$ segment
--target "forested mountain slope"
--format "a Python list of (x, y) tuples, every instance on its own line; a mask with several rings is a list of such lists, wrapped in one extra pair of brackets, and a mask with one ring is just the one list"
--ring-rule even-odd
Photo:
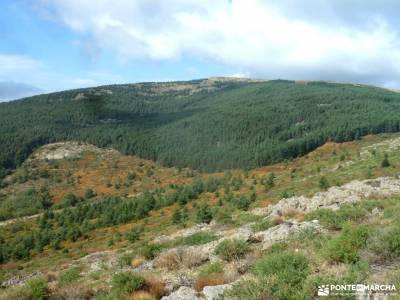
[(143, 158), (156, 160), (168, 166), (189, 167), (210, 171), (239, 167), (252, 168), (295, 157), (307, 153), (329, 140), (341, 142), (358, 138), (369, 133), (396, 132), (400, 127), (400, 94), (383, 89), (373, 87), (321, 82), (315, 82), (230, 80), (221, 78), (182, 82), (115, 85), (61, 92), (37, 96), (7, 103), (0, 103), (0, 168), (9, 169), (20, 164), (36, 147), (52, 142), (73, 140), (87, 142), (102, 147), (112, 147), (125, 153), (138, 155)]

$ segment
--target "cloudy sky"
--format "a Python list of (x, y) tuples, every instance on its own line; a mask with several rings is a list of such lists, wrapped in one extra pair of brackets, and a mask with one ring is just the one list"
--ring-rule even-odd
[(218, 76), (240, 76), (271, 79), (279, 78), (313, 80), (329, 80), (364, 83), (393, 88), (400, 88), (400, 0), (278, 0), (40, 0), (0, 0), (0, 100), (17, 98), (37, 93), (114, 83), (180, 80)]

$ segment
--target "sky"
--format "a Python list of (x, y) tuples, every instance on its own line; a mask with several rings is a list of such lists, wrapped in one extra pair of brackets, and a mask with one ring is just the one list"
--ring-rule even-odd
[(121, 83), (185, 80), (218, 76), (248, 77), (263, 79), (327, 80), (369, 84), (396, 89), (400, 88), (400, 1), (396, 0), (279, 0), (81, 0), (0, 0), (0, 101), (9, 100), (36, 94), (76, 88)]

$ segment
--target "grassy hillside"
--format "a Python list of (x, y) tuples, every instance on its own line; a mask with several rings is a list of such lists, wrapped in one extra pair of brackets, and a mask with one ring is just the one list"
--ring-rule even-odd
[[(398, 135), (386, 134), (345, 143), (329, 143), (301, 158), (248, 171), (238, 170), (221, 173), (199, 173), (169, 168), (110, 150), (102, 150), (87, 145), (67, 144), (71, 154), (78, 148), (80, 155), (60, 157), (60, 148), (66, 149), (65, 145), (49, 145), (37, 151), (16, 171), (5, 179), (7, 187), (0, 189), (3, 198), (0, 204), (22, 201), (18, 197), (29, 191), (40, 194), (44, 185), (54, 202), (39, 216), (0, 224), (0, 282), (15, 278), (27, 282), (31, 273), (38, 277), (23, 287), (13, 286), (0, 291), (0, 299), (28, 299), (39, 284), (42, 292), (51, 292), (51, 299), (62, 299), (70, 297), (84, 298), (88, 295), (96, 295), (96, 299), (121, 299), (125, 297), (155, 299), (166, 293), (172, 278), (186, 277), (199, 292), (206, 285), (215, 285), (248, 278), (252, 281), (240, 281), (227, 297), (237, 296), (243, 299), (259, 299), (263, 293), (277, 291), (267, 299), (313, 299), (319, 284), (342, 282), (398, 283), (400, 273), (389, 266), (397, 264), (400, 251), (398, 241), (390, 239), (398, 234), (398, 197), (384, 197), (374, 194), (354, 205), (346, 205), (334, 212), (325, 208), (308, 213), (292, 210), (285, 211), (280, 218), (270, 219), (255, 212), (290, 196), (310, 195), (350, 181), (398, 175), (400, 168), (400, 139)], [(266, 250), (258, 240), (251, 240), (234, 246), (222, 244), (219, 248), (232, 247), (234, 259), (217, 253), (217, 262), (197, 261), (197, 256), (193, 254), (186, 260), (175, 262), (176, 257), (167, 256), (164, 252), (178, 248), (197, 247), (219, 241), (221, 235), (230, 237), (247, 227), (256, 233), (289, 222), (318, 219), (325, 230), (321, 232), (306, 231)], [(137, 280), (124, 273), (132, 271), (146, 282), (136, 290), (118, 296), (119, 278), (115, 273), (122, 272), (128, 283)], [(190, 231), (195, 224), (214, 221), (200, 233), (182, 234), (186, 230)], [(270, 266), (270, 260), (281, 262), (284, 275)], [(293, 285), (291, 280), (297, 278), (298, 259), (305, 271)], [(97, 196), (86, 196), (86, 188), (92, 189)], [(201, 248), (196, 248), (196, 254), (209, 251)], [(286, 276), (277, 282), (272, 279), (276, 276)], [(129, 173), (136, 174), (134, 179), (128, 179)], [(154, 264), (147, 269), (149, 260)], [(71, 201), (73, 193), (77, 201)], [(236, 248), (244, 251), (236, 254)]]
[(327, 141), (350, 141), (370, 133), (397, 132), (400, 127), (400, 94), (386, 90), (372, 87), (320, 82), (299, 83), (279, 80), (266, 82), (215, 79), (168, 83), (153, 83), (105, 86), (96, 88), (68, 91), (38, 96), (8, 103), (0, 103), (0, 166), (4, 175), (6, 169), (11, 169), (23, 162), (34, 149), (50, 142), (75, 140), (87, 142), (102, 147), (112, 147), (126, 154), (134, 154), (144, 158), (158, 161), (166, 166), (187, 167), (210, 171), (239, 167), (249, 169), (292, 158), (309, 152)]

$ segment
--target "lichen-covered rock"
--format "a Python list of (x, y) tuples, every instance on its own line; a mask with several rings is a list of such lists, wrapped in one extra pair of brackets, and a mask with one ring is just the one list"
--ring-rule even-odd
[(207, 300), (215, 300), (219, 298), (227, 288), (229, 288), (233, 285), (229, 284), (222, 284), (224, 285), (208, 286), (204, 287), (202, 291)]
[(167, 293), (171, 293), (179, 288), (183, 286), (187, 287), (191, 287), (193, 285), (194, 281), (194, 274), (191, 272), (185, 272), (171, 273), (168, 272), (160, 274), (165, 285), (165, 290)]
[(1, 283), (0, 287), (3, 288), (9, 287), (11, 286), (22, 285), (34, 278), (37, 277), (39, 277), (43, 275), (41, 272), (37, 271), (36, 271), (32, 273), (24, 276), (16, 276), (5, 281)]
[(193, 289), (189, 287), (183, 286), (179, 288), (179, 289), (167, 296), (162, 297), (161, 299), (164, 300), (200, 300), (201, 298), (199, 297), (197, 292)]
[(320, 208), (339, 209), (341, 205), (355, 203), (360, 201), (364, 198), (383, 198), (392, 196), (400, 193), (400, 179), (389, 177), (383, 177), (374, 180), (354, 181), (339, 187), (332, 187), (324, 192), (319, 192), (310, 198), (303, 196), (296, 196), (286, 199), (282, 199), (276, 204), (265, 208), (252, 210), (252, 213), (259, 215), (281, 215), (285, 210), (292, 209), (302, 212), (308, 212), (316, 210)]
[(298, 222), (286, 222), (276, 226), (272, 227), (267, 230), (254, 234), (254, 239), (263, 242), (263, 249), (269, 248), (272, 244), (283, 241), (289, 238), (289, 236), (294, 234), (299, 233), (304, 230), (311, 229), (320, 230), (322, 229), (317, 219), (312, 221)]
[(85, 256), (77, 260), (77, 263), (82, 264), (89, 266), (89, 270), (92, 271), (98, 271), (103, 269), (106, 267), (110, 268), (111, 267), (115, 266), (117, 264), (115, 251), (109, 250), (105, 251), (95, 252)]
[(249, 240), (253, 233), (251, 228), (250, 224), (246, 224), (236, 229), (234, 233), (228, 236), (226, 236), (230, 239), (239, 239), (247, 241)]

